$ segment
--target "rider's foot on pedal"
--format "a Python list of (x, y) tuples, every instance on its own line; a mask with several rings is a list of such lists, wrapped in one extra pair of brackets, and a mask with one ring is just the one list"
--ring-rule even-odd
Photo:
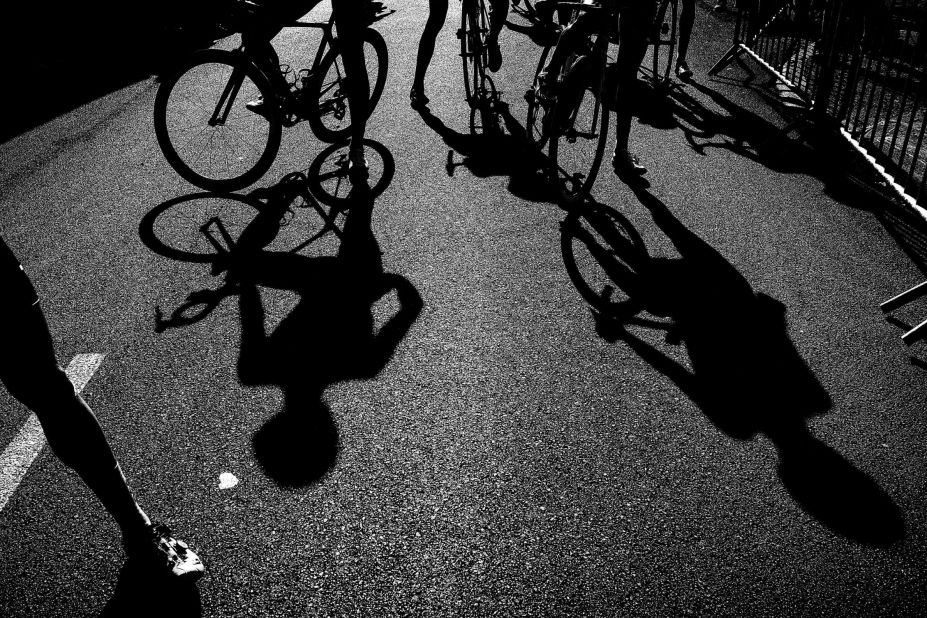
[(255, 99), (247, 102), (245, 106), (250, 111), (263, 115), (262, 113), (265, 108), (265, 102), (263, 96), (259, 96)]
[(354, 147), (349, 148), (348, 163), (348, 173), (351, 180), (355, 179), (366, 180), (369, 176), (369, 165), (365, 155), (364, 146)]
[(245, 106), (249, 111), (268, 119), (270, 113), (269, 111), (270, 107), (264, 99), (263, 96), (258, 96), (257, 98), (246, 103)]
[(203, 574), (204, 568), (202, 561), (183, 541), (173, 538), (168, 527), (162, 524), (149, 524), (144, 532), (135, 538), (126, 538), (124, 544), (128, 558), (143, 567), (180, 580), (192, 582), (196, 580)]
[(644, 166), (640, 164), (639, 159), (634, 155), (624, 149), (616, 149), (612, 159), (612, 165), (615, 172), (619, 177), (640, 176), (645, 174), (647, 170)]
[(429, 98), (425, 95), (423, 86), (413, 86), (410, 91), (409, 95), (410, 99), (410, 105), (415, 109), (422, 109), (426, 107), (429, 102)]
[(679, 79), (683, 80), (687, 80), (691, 78), (693, 73), (687, 64), (686, 60), (678, 60), (676, 64), (676, 74)]
[(497, 39), (487, 41), (488, 49), (488, 67), (492, 72), (496, 72), (501, 68), (502, 62), (502, 56), (500, 47)]

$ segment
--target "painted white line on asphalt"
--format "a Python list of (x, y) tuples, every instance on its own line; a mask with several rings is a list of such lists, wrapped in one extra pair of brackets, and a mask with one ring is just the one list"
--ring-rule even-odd
[[(31, 412), (24, 425), (0, 456), (0, 512), (4, 509), (10, 498), (17, 488), (31, 465), (45, 445), (45, 438), (39, 422), (35, 415)], [(66, 374), (74, 385), (76, 392), (80, 393), (103, 361), (104, 354), (79, 354), (73, 358), (66, 370)]]
[(79, 354), (74, 357), (66, 370), (66, 374), (74, 385), (77, 392), (80, 393), (86, 386), (89, 381), (104, 359), (104, 355), (91, 353), (89, 354)]

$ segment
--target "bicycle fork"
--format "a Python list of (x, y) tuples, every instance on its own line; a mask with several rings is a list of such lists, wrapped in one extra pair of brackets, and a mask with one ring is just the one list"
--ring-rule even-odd
[(603, 72), (603, 63), (596, 63), (597, 50), (593, 50), (590, 54), (581, 55), (566, 69), (564, 81), (561, 85), (561, 93), (563, 116), (559, 125), (568, 142), (574, 143), (579, 137), (592, 140), (598, 138), (599, 115), (606, 112), (603, 105), (595, 105), (589, 132), (578, 131), (575, 124), (586, 89), (595, 89), (597, 98), (601, 99)]
[(231, 77), (226, 85), (213, 113), (208, 122), (208, 126), (224, 125), (244, 80), (244, 70), (237, 66), (233, 71)]

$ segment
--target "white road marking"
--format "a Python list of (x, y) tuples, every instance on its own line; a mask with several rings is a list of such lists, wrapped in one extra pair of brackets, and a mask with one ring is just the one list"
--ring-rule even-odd
[[(2, 511), (17, 488), (31, 465), (46, 443), (39, 421), (34, 414), (30, 413), (22, 428), (0, 456), (0, 511)], [(72, 359), (65, 372), (79, 394), (82, 391), (102, 362), (105, 355), (99, 354), (79, 354)]]

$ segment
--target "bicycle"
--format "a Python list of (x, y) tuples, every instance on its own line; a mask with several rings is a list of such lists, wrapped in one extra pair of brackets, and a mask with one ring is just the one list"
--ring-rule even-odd
[[(562, 23), (571, 23), (583, 13), (594, 15), (595, 29), (574, 41), (556, 75), (549, 76), (550, 83), (557, 84), (550, 93), (544, 93), (540, 78), (550, 53), (561, 41), (543, 48), (531, 89), (524, 94), (528, 104), (526, 127), (527, 140), (539, 150), (547, 145), (551, 176), (561, 201), (571, 207), (585, 199), (594, 184), (603, 158), (609, 130), (609, 110), (614, 106), (615, 80), (610, 69), (615, 66), (616, 55), (610, 52), (610, 44), (618, 42), (617, 22), (618, 0), (605, 0), (600, 4), (546, 0), (546, 19), (550, 20), (554, 12), (572, 12)], [(675, 44), (677, 0), (660, 0), (647, 43), (654, 46), (653, 61), (655, 79), (662, 83), (668, 78)]]
[[(333, 16), (325, 22), (296, 21), (285, 24), (286, 28), (312, 28), (323, 33), (310, 68), (301, 70), (290, 91), (281, 91), (260, 67), (260, 62), (242, 45), (230, 50), (212, 48), (194, 52), (174, 71), (161, 82), (155, 99), (154, 126), (158, 143), (167, 161), (180, 176), (198, 187), (211, 191), (234, 191), (252, 184), (265, 174), (275, 159), (281, 143), (282, 129), (305, 119), (318, 139), (332, 143), (346, 140), (351, 122), (337, 36), (333, 32)], [(368, 112), (375, 107), (384, 89), (388, 58), (386, 43), (381, 34), (368, 26), (393, 13), (377, 2), (363, 33), (364, 54), (371, 85)], [(252, 14), (243, 2), (227, 16), (237, 32)], [(261, 98), (265, 104), (259, 114), (246, 108), (246, 104)]]
[(556, 86), (546, 94), (539, 79), (551, 51), (562, 42), (544, 48), (531, 88), (525, 95), (528, 102), (527, 137), (538, 149), (548, 144), (549, 173), (561, 201), (569, 207), (580, 203), (589, 193), (597, 175), (604, 153), (609, 128), (609, 111), (604, 102), (610, 101), (609, 91), (613, 85), (606, 82), (607, 67), (617, 59), (609, 53), (610, 44), (617, 36), (610, 25), (617, 23), (617, 0), (606, 0), (601, 4), (549, 1), (550, 11), (567, 9), (571, 12), (565, 23), (571, 23), (584, 12), (595, 17), (595, 29), (572, 42), (574, 47), (567, 52), (563, 63), (557, 67), (557, 74), (547, 77)]
[(488, 47), (487, 40), (489, 33), (490, 17), (485, 0), (462, 0), (461, 27), (456, 33), (460, 42), (466, 100), (470, 108), (470, 128), (473, 133), (493, 133), (501, 131), (496, 108), (500, 100), (501, 93), (496, 89), (494, 82), (487, 72), (488, 60)]

